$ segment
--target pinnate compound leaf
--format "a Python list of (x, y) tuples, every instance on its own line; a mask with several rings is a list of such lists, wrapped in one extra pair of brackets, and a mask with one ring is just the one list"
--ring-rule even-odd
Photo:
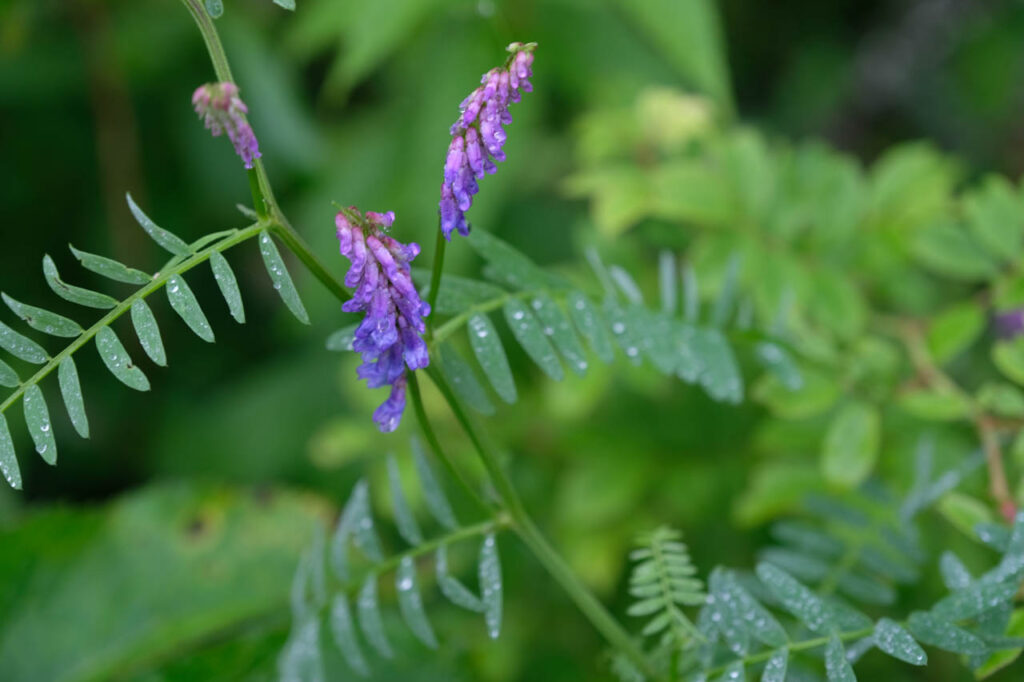
[(481, 367), (497, 393), (504, 401), (511, 404), (516, 402), (518, 397), (506, 354), (496, 331), (488, 316), (478, 313), (469, 318), (467, 328), (470, 345)]
[(27, 337), (12, 329), (0, 321), (0, 347), (20, 359), (33, 364), (44, 364), (49, 357), (43, 348)]
[(186, 256), (191, 252), (188, 244), (179, 237), (155, 224), (136, 204), (129, 193), (126, 193), (126, 199), (131, 212), (139, 224), (159, 246), (177, 256)]
[(910, 632), (917, 640), (944, 650), (962, 654), (981, 654), (988, 651), (984, 641), (975, 635), (955, 625), (944, 618), (925, 612), (913, 612), (908, 621), (908, 628)]
[(823, 472), (827, 481), (834, 485), (849, 488), (857, 486), (871, 473), (877, 459), (880, 439), (880, 417), (878, 411), (874, 406), (859, 402), (851, 402), (842, 408), (832, 420), (825, 437), (822, 459)]
[(5, 293), (1, 293), (2, 299), (12, 311), (32, 328), (47, 334), (60, 337), (71, 338), (79, 336), (84, 330), (78, 323), (63, 316), (41, 308), (21, 303), (17, 301)]
[(501, 567), (497, 547), (497, 541), (493, 532), (485, 537), (481, 548), (478, 568), (481, 591), (481, 600), (484, 606), (484, 615), (489, 636), (493, 639), (497, 639), (500, 633), (502, 617), (503, 601), (503, 589)]
[(484, 603), (455, 577), (450, 574), (448, 569), (447, 546), (442, 544), (435, 553), (435, 566), (438, 585), (443, 595), (457, 606), (475, 612), (484, 613)]
[(785, 682), (788, 665), (788, 649), (782, 648), (774, 652), (766, 664), (762, 673), (761, 682)]
[(486, 392), (471, 368), (453, 347), (447, 343), (442, 343), (440, 349), (440, 357), (441, 369), (449, 381), (453, 390), (463, 402), (482, 414), (489, 416), (495, 414), (495, 407), (488, 397)]
[(10, 367), (7, 363), (0, 359), (0, 386), (8, 387), (12, 388), (20, 385), (20, 378), (13, 368)]
[(578, 291), (573, 291), (568, 294), (567, 301), (567, 307), (571, 318), (576, 327), (589, 344), (594, 353), (605, 363), (611, 363), (614, 359), (614, 352), (607, 325), (601, 312), (584, 294)]
[(259, 247), (266, 268), (272, 282), (273, 287), (278, 293), (289, 310), (299, 321), (305, 324), (310, 324), (310, 319), (287, 268), (274, 241), (268, 231), (264, 230), (259, 235)]
[(102, 327), (98, 332), (95, 339), (97, 349), (103, 362), (109, 370), (116, 378), (127, 386), (139, 391), (149, 391), (150, 383), (142, 370), (135, 365), (114, 331), (108, 327)]
[(194, 294), (181, 275), (173, 275), (167, 281), (166, 288), (168, 299), (172, 308), (196, 335), (205, 341), (212, 343), (215, 339), (212, 329)]
[(49, 255), (44, 255), (43, 262), (44, 277), (51, 290), (60, 297), (70, 302), (80, 305), (97, 309), (108, 309), (113, 308), (118, 304), (117, 300), (104, 294), (65, 283), (60, 277), (55, 263)]
[(366, 577), (357, 598), (357, 611), (361, 629), (366, 639), (376, 652), (383, 658), (390, 659), (394, 657), (394, 653), (385, 633), (379, 607), (377, 584), (375, 575), (371, 574)]
[(411, 444), (415, 467), (424, 495), (425, 501), (429, 510), (436, 520), (445, 528), (449, 530), (454, 530), (459, 526), (451, 506), (444, 492), (441, 484), (434, 472), (420, 443), (417, 439), (412, 439)]
[(517, 340), (527, 354), (548, 376), (557, 381), (561, 381), (564, 377), (564, 371), (560, 361), (537, 319), (523, 302), (516, 298), (509, 298), (504, 307), (505, 319)]
[(85, 410), (84, 401), (77, 368), (73, 359), (69, 354), (60, 363), (58, 369), (59, 384), (68, 415), (74, 427), (82, 438), (89, 438), (89, 424)]
[(780, 568), (770, 563), (762, 562), (756, 566), (756, 574), (759, 579), (786, 609), (813, 631), (820, 632), (827, 627), (835, 624), (835, 618), (825, 603), (809, 589)]
[[(464, 312), (473, 306), (501, 299), (510, 296), (505, 290), (491, 283), (454, 275), (444, 274), (440, 284), (435, 306), (432, 312), (443, 315), (456, 315)], [(414, 278), (425, 283), (429, 282), (430, 275), (429, 271), (413, 268), (413, 274)], [(429, 286), (423, 286), (420, 291), (424, 299), (428, 298)]]
[(396, 574), (396, 585), (399, 607), (403, 618), (415, 636), (429, 648), (434, 649), (438, 648), (438, 642), (424, 610), (416, 578), (416, 567), (414, 561), (411, 557), (406, 556), (401, 559)]
[(41, 390), (36, 384), (31, 384), (26, 388), (23, 398), (23, 405), (26, 424), (36, 450), (45, 462), (51, 465), (56, 464), (57, 454), (56, 444), (47, 405)]
[(130, 310), (132, 323), (138, 338), (143, 349), (153, 362), (160, 366), (167, 366), (166, 354), (158, 324), (152, 311), (142, 298), (140, 298), (133, 302)]
[(922, 666), (927, 664), (927, 655), (913, 637), (901, 626), (888, 618), (882, 618), (876, 624), (873, 635), (873, 642), (880, 650), (893, 657), (913, 665)]
[(79, 250), (69, 244), (70, 250), (83, 267), (88, 270), (112, 280), (128, 284), (143, 285), (150, 283), (153, 279), (149, 274), (127, 266), (115, 260)]
[(330, 622), (331, 630), (334, 640), (346, 663), (352, 671), (358, 675), (366, 677), (370, 675), (370, 669), (355, 634), (355, 626), (347, 598), (343, 592), (338, 592), (333, 599), (330, 614)]
[(530, 303), (532, 310), (542, 325), (544, 334), (549, 337), (573, 371), (581, 376), (585, 374), (588, 366), (584, 350), (566, 315), (554, 300), (544, 292), (534, 297)]
[(944, 585), (951, 590), (958, 590), (966, 587), (971, 584), (973, 578), (967, 568), (956, 554), (947, 550), (941, 556), (939, 566)]
[(20, 490), (22, 486), (22, 480), (12, 438), (4, 414), (0, 413), (0, 471), (9, 485), (13, 488)]
[(849, 662), (846, 657), (846, 653), (842, 644), (837, 635), (833, 633), (829, 640), (825, 650), (825, 663), (828, 682), (856, 682), (856, 678)]
[(401, 478), (397, 462), (393, 455), (389, 455), (387, 459), (387, 465), (389, 484), (396, 523), (401, 536), (410, 546), (419, 546), (423, 541), (423, 536), (415, 517), (412, 512), (402, 487)]

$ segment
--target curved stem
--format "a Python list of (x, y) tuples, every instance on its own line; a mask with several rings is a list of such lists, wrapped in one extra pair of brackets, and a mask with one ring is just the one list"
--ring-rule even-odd
[(503, 470), (497, 458), (485, 444), (442, 374), (431, 366), (426, 370), (448, 403), (450, 408), (471, 441), (512, 519), (515, 531), (552, 577), (569, 596), (584, 615), (612, 645), (621, 651), (651, 679), (661, 679), (657, 671), (629, 634), (582, 582), (564, 560), (548, 542), (527, 512), (514, 486)]
[(430, 422), (425, 410), (416, 372), (407, 372), (410, 398), (422, 432), (430, 447), (439, 461), (443, 464), (449, 475), (460, 484), (477, 505), (487, 512), (492, 514), (492, 509), (479, 494), (476, 489), (462, 474), (442, 447)]
[(342, 302), (348, 301), (351, 297), (343, 283), (331, 274), (302, 238), (277, 210), (275, 217), (279, 219), (273, 223), (270, 229), (331, 293)]
[[(432, 310), (435, 308), (440, 286), (446, 249), (448, 243), (440, 229), (437, 232), (436, 242), (427, 302)], [(433, 331), (433, 326), (428, 318), (428, 332), (432, 337)]]
[[(816, 648), (827, 645), (832, 636), (823, 636), (815, 638), (787, 644), (778, 648), (786, 649), (790, 652), (797, 652)], [(738, 659), (746, 666), (766, 661), (774, 655), (777, 649), (771, 649)], [(873, 626), (863, 629), (840, 633), (836, 635), (840, 641), (856, 640), (871, 635), (874, 630)], [(706, 675), (708, 679), (724, 673), (729, 666), (736, 661), (731, 662), (708, 670)]]

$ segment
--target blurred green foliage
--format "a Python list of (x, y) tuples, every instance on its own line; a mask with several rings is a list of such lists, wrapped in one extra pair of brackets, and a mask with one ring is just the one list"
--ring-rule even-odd
[[(809, 490), (851, 488), (873, 473), (898, 488), (909, 487), (912, 446), (924, 430), (933, 433), (939, 466), (953, 465), (978, 445), (971, 410), (1014, 423), (1023, 413), (1024, 347), (995, 340), (987, 329), (990, 313), (1021, 305), (1022, 168), (1020, 106), (1024, 9), (1008, 3), (885, 3), (681, 3), (668, 0), (300, 0), (294, 16), (268, 2), (228, 2), (219, 24), (277, 192), (299, 230), (325, 259), (335, 252), (331, 201), (396, 212), (402, 238), (432, 244), (446, 131), (461, 100), (513, 39), (539, 41), (534, 94), (516, 110), (501, 174), (486, 180), (472, 213), (476, 227), (497, 233), (542, 263), (576, 277), (583, 246), (594, 246), (655, 291), (657, 252), (665, 248), (686, 254), (710, 303), (738, 253), (741, 292), (764, 327), (785, 310), (804, 383), (795, 393), (768, 375), (749, 388), (750, 401), (738, 407), (715, 404), (699, 391), (624, 362), (552, 383), (518, 351), (511, 358), (521, 400), (487, 422), (530, 506), (586, 581), (620, 613), (625, 611), (626, 555), (635, 535), (668, 522), (683, 528), (698, 566), (751, 565), (765, 522), (793, 509)], [(161, 307), (171, 369), (148, 371), (155, 390), (140, 397), (115, 384), (94, 355), (78, 363), (90, 408), (91, 441), (76, 441), (63, 415), (53, 423), (62, 444), (59, 467), (23, 460), (25, 493), (0, 492), (0, 669), (9, 680), (271, 680), (287, 627), (286, 595), (292, 569), (316, 519), (326, 520), (368, 463), (374, 487), (385, 486), (379, 459), (407, 439), (378, 435), (368, 417), (379, 400), (354, 381), (355, 358), (327, 355), (322, 339), (349, 321), (313, 279), (293, 268), (314, 325), (303, 329), (278, 304), (252, 243), (233, 260), (246, 296), (248, 324), (236, 327), (225, 309), (207, 310), (219, 344), (201, 345)], [(36, 260), (49, 252), (63, 271), (75, 263), (65, 244), (149, 268), (159, 257), (123, 205), (125, 190), (185, 239), (244, 223), (233, 204), (248, 201), (248, 188), (227, 143), (211, 142), (190, 111), (191, 89), (213, 77), (199, 36), (178, 3), (10, 0), (0, 6), (0, 198), (5, 214), (0, 262), (4, 291), (21, 302), (53, 304)], [(521, 547), (503, 544), (507, 594), (506, 633), (491, 644), (477, 621), (437, 607), (434, 621), (446, 644), (440, 657), (396, 636), (404, 655), (378, 679), (610, 679), (601, 641)], [(953, 548), (973, 566), (987, 561), (965, 531), (995, 516), (979, 473), (926, 520), (926, 545)], [(954, 391), (920, 382), (901, 334), (908, 328), (912, 342), (967, 388)], [(961, 679), (960, 667), (939, 657), (924, 673), (878, 661), (872, 679)], [(470, 447), (435, 395), (426, 403), (458, 461), (472, 467)], [(449, 251), (449, 270), (474, 275), (476, 258), (465, 248)], [(1013, 488), (1024, 469), (1024, 444), (1005, 448)], [(920, 604), (938, 583), (934, 577), (901, 593), (901, 603)], [(189, 279), (201, 300), (216, 291), (212, 277)]]

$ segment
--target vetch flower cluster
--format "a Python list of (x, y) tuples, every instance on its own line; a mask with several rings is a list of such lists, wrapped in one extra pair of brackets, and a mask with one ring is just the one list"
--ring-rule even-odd
[(424, 368), (430, 363), (427, 348), (422, 336), (426, 329), (423, 318), (429, 314), (430, 306), (421, 300), (411, 278), (409, 263), (419, 254), (420, 248), (415, 242), (405, 245), (385, 234), (394, 222), (394, 213), (366, 212), (365, 219), (354, 206), (337, 212), (336, 224), (341, 254), (350, 260), (351, 266), (346, 275), (344, 284), (355, 289), (352, 299), (341, 307), (346, 312), (366, 312), (354, 334), (353, 349), (362, 355), (363, 364), (357, 369), (358, 377), (366, 379), (370, 388), (391, 385), (391, 394), (374, 412), (373, 418), (383, 432), (395, 431), (405, 409), (406, 371)]
[(234, 147), (236, 152), (243, 160), (247, 169), (252, 169), (254, 160), (261, 157), (258, 142), (244, 115), (248, 112), (247, 105), (240, 99), (238, 86), (230, 82), (202, 84), (195, 91), (192, 98), (193, 107), (206, 126), (215, 137), (226, 132)]
[(439, 204), (441, 229), (446, 239), (450, 240), (452, 231), (456, 230), (464, 236), (468, 235), (469, 227), (465, 214), (472, 205), (472, 197), (479, 191), (477, 181), (497, 170), (495, 162), (504, 161), (506, 157), (502, 148), (507, 137), (504, 127), (513, 121), (508, 110), (509, 104), (520, 101), (522, 92), (532, 92), (532, 86), (529, 81), (536, 43), (516, 43), (509, 44), (507, 49), (511, 54), (504, 66), (492, 69), (482, 77), (481, 85), (460, 104), (461, 115), (450, 129), (452, 138), (447, 154)]

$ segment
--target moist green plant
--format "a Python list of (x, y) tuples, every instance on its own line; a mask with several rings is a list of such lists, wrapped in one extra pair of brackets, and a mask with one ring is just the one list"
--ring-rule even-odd
[[(133, 390), (149, 391), (148, 378), (111, 326), (127, 313), (147, 358), (163, 367), (168, 357), (150, 301), (158, 291), (196, 336), (213, 343), (215, 334), (185, 276), (208, 263), (233, 319), (245, 323), (241, 287), (224, 253), (255, 240), (273, 287), (299, 322), (310, 321), (278, 246), (282, 244), (350, 312), (365, 316), (327, 338), (328, 350), (361, 353), (360, 379), (392, 391), (373, 417), (382, 432), (395, 430), (409, 401), (426, 446), (411, 442), (412, 465), (430, 520), (416, 518), (397, 457), (384, 460), (396, 533), (380, 533), (365, 478), (355, 485), (330, 536), (322, 527), (299, 562), (291, 592), (292, 630), (278, 661), (280, 680), (325, 680), (325, 650), (334, 646), (352, 675), (371, 676), (377, 660), (401, 655), (384, 624), (380, 585), (392, 581), (399, 614), (416, 640), (435, 650), (445, 641), (427, 614), (422, 587), (428, 574), (449, 603), (479, 615), (490, 638), (501, 635), (504, 591), (498, 539), (515, 536), (608, 642), (610, 669), (623, 680), (856, 679), (854, 669), (873, 648), (910, 666), (928, 665), (928, 648), (954, 653), (980, 678), (1010, 665), (1024, 648), (1024, 610), (1016, 606), (1024, 571), (1024, 520), (1010, 487), (1003, 447), (1024, 417), (1024, 337), (1021, 329), (1024, 192), (1001, 177), (957, 191), (950, 162), (927, 147), (897, 149), (868, 169), (818, 144), (778, 145), (712, 114), (712, 104), (661, 90), (641, 97), (638, 112), (600, 112), (580, 125), (580, 169), (565, 183), (568, 192), (591, 200), (599, 233), (629, 238), (650, 243), (657, 264), (606, 265), (594, 246), (581, 255), (590, 268), (548, 269), (466, 218), (480, 179), (503, 161), (510, 102), (518, 102), (544, 52), (534, 43), (512, 43), (509, 57), (463, 102), (444, 166), (437, 239), (430, 269), (410, 268), (421, 248), (403, 241), (394, 213), (340, 209), (334, 227), (351, 268), (339, 281), (295, 231), (274, 196), (256, 136), (213, 22), (224, 11), (221, 2), (184, 0), (206, 42), (217, 80), (196, 89), (192, 104), (214, 137), (226, 133), (247, 171), (254, 205), (240, 209), (252, 223), (185, 242), (126, 199), (139, 225), (171, 257), (153, 273), (70, 247), (82, 267), (132, 290), (116, 297), (66, 282), (50, 255), (43, 258), (43, 276), (56, 296), (84, 308), (108, 311), (90, 326), (4, 295), (11, 312), (38, 333), (70, 340), (54, 355), (21, 331), (0, 322), (0, 348), (32, 369), (27, 377), (0, 359), (0, 384), (13, 389), (0, 405), (0, 468), (11, 487), (22, 487), (18, 459), (5, 414), (20, 402), (36, 452), (55, 465), (57, 444), (43, 387), (53, 372), (70, 421), (82, 438), (91, 432), (74, 356), (91, 341), (113, 376)], [(816, 465), (784, 468), (769, 457), (740, 503), (747, 520), (777, 519), (753, 569), (714, 567), (703, 577), (679, 530), (663, 525), (639, 537), (622, 620), (600, 601), (543, 534), (506, 470), (506, 457), (470, 409), (487, 417), (521, 398), (506, 346), (513, 344), (551, 380), (589, 373), (592, 361), (643, 364), (665, 381), (682, 381), (723, 407), (753, 400), (822, 452)], [(912, 484), (900, 495), (878, 466), (896, 431), (919, 433), (923, 420), (970, 432), (978, 445), (956, 449), (952, 464), (937, 476), (932, 436), (919, 438)], [(923, 546), (916, 523), (934, 511), (994, 550), (993, 566), (976, 577), (950, 549)], [(421, 384), (429, 382), (470, 443), (481, 467), (456, 460), (434, 427)], [(479, 277), (454, 276), (443, 269), (453, 229), (484, 263)], [(901, 608), (900, 589), (926, 581), (940, 576), (946, 591), (913, 608)], [(993, 499), (984, 503), (957, 488), (984, 465)], [(956, 364), (971, 347), (989, 346), (991, 362), (980, 369)], [(657, 227), (684, 226), (665, 239)]]

